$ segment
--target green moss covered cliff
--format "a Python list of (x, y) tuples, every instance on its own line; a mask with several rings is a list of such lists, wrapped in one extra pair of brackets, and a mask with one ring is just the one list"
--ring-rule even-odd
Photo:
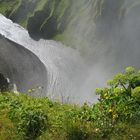
[[(61, 41), (67, 45), (85, 51), (89, 48), (89, 53), (94, 41), (94, 50), (103, 42), (99, 42), (96, 40), (103, 40), (114, 37), (119, 36), (121, 30), (120, 26), (122, 26), (123, 19), (132, 12), (134, 12), (136, 8), (140, 8), (140, 0), (134, 0), (133, 1), (127, 0), (72, 0), (11, 0), (0, 0), (0, 12), (13, 20), (13, 21), (18, 23), (27, 28), (31, 36), (39, 38), (52, 39)], [(106, 45), (111, 46), (110, 43)], [(85, 48), (86, 45), (86, 50)]]

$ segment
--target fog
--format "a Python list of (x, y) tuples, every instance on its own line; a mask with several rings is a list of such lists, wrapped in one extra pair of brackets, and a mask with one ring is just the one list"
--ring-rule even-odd
[[(38, 41), (31, 39), (28, 34), (24, 31), (19, 35), (21, 36), (13, 35), (17, 33), (10, 31), (13, 41), (25, 47), (34, 53), (40, 60), (44, 65), (46, 69), (47, 73), (46, 75), (47, 79), (47, 89), (45, 93), (42, 93), (46, 96), (51, 96), (49, 98), (63, 100), (61, 101), (66, 102), (83, 103), (84, 101), (91, 102), (96, 102), (98, 97), (95, 94), (95, 89), (99, 87), (103, 87), (106, 85), (106, 81), (112, 78), (115, 73), (122, 72), (128, 66), (134, 66), (139, 70), (140, 66), (139, 62), (140, 58), (140, 5), (138, 0), (131, 1), (131, 0), (118, 1), (114, 0), (104, 0), (103, 6), (98, 12), (98, 4), (96, 5), (94, 0), (90, 0), (86, 4), (84, 0), (82, 1), (76, 1), (76, 5), (72, 6), (72, 16), (76, 10), (78, 6), (82, 8), (80, 15), (75, 18), (67, 25), (66, 32), (70, 30), (69, 39), (71, 41), (71, 45), (64, 42), (63, 43), (41, 39)], [(16, 29), (20, 31), (22, 29), (16, 25)], [(15, 25), (10, 23), (14, 31)], [(5, 34), (6, 38), (11, 39), (11, 37)], [(93, 14), (97, 9), (98, 15)], [(8, 32), (8, 28), (5, 28), (6, 32)], [(38, 67), (38, 64), (35, 66)]]
[[(106, 81), (112, 78), (116, 73), (123, 72), (125, 68), (129, 66), (133, 66), (138, 70), (140, 67), (140, 62), (139, 64), (140, 56), (140, 14), (139, 16), (140, 10), (140, 4), (138, 0), (131, 1), (131, 0), (118, 1), (114, 0), (106, 0), (101, 10), (102, 10), (100, 15), (97, 19), (93, 18), (91, 11), (93, 7), (92, 3), (95, 3), (92, 1), (90, 1), (90, 5), (88, 5), (88, 9), (85, 9), (78, 20), (77, 24), (74, 24), (74, 26), (69, 26), (72, 35), (73, 33), (78, 40), (75, 45), (77, 50), (81, 52), (84, 50), (84, 54), (83, 56), (87, 65), (85, 74), (86, 76), (84, 80), (81, 84), (79, 94), (82, 94), (81, 98), (86, 99), (90, 101), (91, 99), (96, 100), (94, 92), (97, 87), (101, 87), (105, 86)], [(80, 47), (84, 45), (82, 44), (86, 45), (84, 47)]]

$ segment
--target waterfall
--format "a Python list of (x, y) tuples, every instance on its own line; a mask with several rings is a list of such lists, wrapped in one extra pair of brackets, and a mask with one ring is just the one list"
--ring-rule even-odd
[[(31, 39), (27, 31), (19, 25), (14, 23), (10, 20), (6, 18), (2, 15), (0, 15), (0, 33), (3, 39), (0, 40), (1, 44), (1, 53), (3, 54), (1, 60), (5, 59), (6, 62), (0, 67), (6, 67), (3, 71), (8, 75), (9, 71), (5, 70), (9, 66), (8, 70), (12, 67), (15, 67), (11, 69), (18, 69), (19, 71), (13, 74), (11, 70), (10, 76), (14, 74), (14, 79), (18, 78), (22, 84), (21, 84), (20, 88), (25, 92), (30, 88), (32, 89), (38, 85), (44, 86), (45, 90), (41, 94), (40, 96), (49, 96), (54, 99), (61, 98), (60, 101), (63, 97), (63, 102), (69, 99), (73, 102), (80, 102), (85, 100), (89, 100), (88, 94), (85, 95), (84, 98), (80, 95), (79, 90), (84, 84), (84, 79), (86, 76), (86, 65), (82, 59), (79, 52), (69, 47), (64, 46), (62, 43), (49, 40), (45, 40), (41, 39), (38, 41)], [(37, 77), (34, 82), (31, 82), (30, 78), (32, 79), (33, 77)], [(19, 73), (23, 74), (23, 70), (21, 69), (26, 69), (22, 78)], [(14, 59), (14, 65), (10, 64), (12, 59)], [(32, 54), (35, 58), (27, 58)], [(8, 58), (10, 56), (10, 60), (4, 58)], [(28, 67), (30, 64), (34, 66)], [(19, 85), (19, 82), (14, 84)], [(28, 63), (24, 61), (25, 58)], [(25, 53), (21, 50), (24, 49)], [(18, 55), (20, 54), (21, 58)], [(14, 48), (16, 45), (16, 49)], [(20, 69), (17, 67), (21, 67)], [(17, 82), (16, 80), (13, 82)], [(34, 70), (39, 69), (36, 71)]]
[[(140, 10), (140, 0), (82, 0), (62, 0), (59, 2), (55, 0), (41, 1), (36, 0), (23, 3), (26, 8), (22, 8), (22, 3), (15, 11), (8, 15), (12, 20), (24, 26), (26, 29), (6, 18), (2, 15), (0, 15), (0, 64), (1, 65), (0, 72), (4, 73), (10, 80), (17, 85), (17, 89), (24, 93), (29, 89), (33, 89), (35, 96), (49, 96), (54, 99), (60, 98), (66, 101), (66, 98), (71, 100), (77, 103), (85, 101), (98, 101), (94, 94), (95, 88), (104, 86), (107, 80), (111, 78), (115, 74), (122, 71), (126, 66), (133, 66), (139, 69), (140, 49), (140, 29), (139, 31), (140, 18), (139, 14)], [(19, 18), (21, 14), (23, 18)], [(53, 39), (51, 40), (44, 40), (46, 39)]]

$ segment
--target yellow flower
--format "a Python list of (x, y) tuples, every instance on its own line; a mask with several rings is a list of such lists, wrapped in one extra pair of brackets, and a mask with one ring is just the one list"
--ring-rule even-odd
[(116, 114), (115, 114), (113, 115), (113, 119), (115, 119), (119, 116)]
[(109, 113), (113, 112), (113, 111), (110, 107), (109, 112)]
[(106, 99), (109, 99), (109, 96), (106, 96)]
[(97, 128), (96, 127), (95, 132), (99, 132), (99, 128)]
[(33, 91), (30, 89), (27, 91), (30, 93)]
[(109, 99), (108, 93), (105, 93), (104, 96), (105, 99)]

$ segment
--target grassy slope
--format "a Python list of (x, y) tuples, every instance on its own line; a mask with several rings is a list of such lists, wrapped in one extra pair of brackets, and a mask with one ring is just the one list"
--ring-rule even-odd
[[(26, 139), (22, 134), (22, 133), (18, 131), (18, 127), (22, 121), (22, 120), (18, 119), (20, 118), (20, 114), (22, 114), (22, 108), (24, 111), (24, 108), (28, 107), (28, 108), (32, 107), (35, 112), (38, 107), (45, 115), (46, 113), (48, 117), (47, 128), (37, 139), (40, 140), (48, 140), (46, 139), (53, 140), (85, 140), (103, 140), (106, 138), (99, 137), (103, 135), (100, 133), (98, 135), (98, 129), (95, 127), (93, 122), (86, 119), (88, 119), (89, 111), (92, 109), (85, 104), (83, 107), (79, 107), (74, 105), (69, 105), (53, 102), (52, 102), (46, 98), (44, 99), (38, 99), (26, 96), (27, 95), (21, 95), (17, 96), (12, 93), (5, 93), (0, 95), (0, 139), (3, 140), (10, 140), (8, 139), (15, 140)], [(129, 125), (122, 122), (122, 123), (118, 125), (118, 129), (120, 127), (125, 128), (121, 134), (122, 135), (115, 135), (107, 134), (110, 135), (108, 139), (116, 140), (120, 139), (121, 140), (130, 140), (135, 137), (138, 140), (140, 137), (139, 132), (140, 134), (140, 125), (139, 123), (134, 125)], [(13, 120), (9, 118), (9, 113), (10, 115), (15, 113), (14, 117), (17, 119), (13, 119)], [(15, 111), (10, 109), (14, 104), (14, 106)], [(22, 105), (22, 107), (18, 107), (18, 103)]]
[[(41, 111), (49, 117), (46, 120), (47, 123), (44, 123), (47, 127), (40, 136), (35, 139), (40, 140), (93, 140), (103, 140), (107, 139), (116, 140), (132, 140), (133, 137), (135, 140), (139, 140), (140, 136), (139, 134), (140, 132), (140, 124), (138, 123), (133, 125), (129, 125), (123, 122), (119, 124), (118, 125), (116, 129), (120, 129), (122, 132), (115, 135), (112, 131), (112, 133), (108, 132), (108, 131), (107, 127), (105, 132), (108, 136), (102, 136), (102, 132), (101, 132), (90, 118), (92, 110), (92, 107), (90, 107), (85, 104), (85, 105), (81, 107), (74, 105), (63, 104), (54, 102), (51, 101), (46, 98), (40, 99), (33, 98), (22, 94), (18, 96), (13, 94), (14, 93), (4, 93), (0, 95), (0, 139), (3, 140), (23, 140), (28, 139), (21, 133), (24, 129), (24, 127), (28, 124), (28, 120), (25, 125), (21, 125), (24, 121), (24, 117), (20, 117), (25, 114), (25, 109), (29, 115), (31, 111), (36, 112), (37, 110)], [(28, 138), (33, 140), (36, 138)], [(30, 108), (32, 109), (28, 111), (29, 107)], [(122, 130), (119, 128), (123, 128)]]
[(82, 106), (73, 105), (67, 104), (62, 104), (59, 102), (50, 101), (48, 98), (36, 98), (32, 97), (22, 94), (16, 95), (13, 93), (8, 93), (10, 92), (0, 94), (0, 140), (57, 140), (120, 140), (140, 140), (140, 70), (138, 73), (134, 68), (130, 67), (125, 70), (125, 73), (120, 73), (108, 82), (108, 87), (101, 89), (97, 89), (96, 92), (100, 96), (100, 100), (97, 104), (89, 106), (86, 103)]
[[(37, 109), (41, 110), (48, 116), (49, 120), (48, 122), (50, 126), (48, 126), (46, 133), (45, 133), (38, 139), (41, 139), (42, 140), (43, 138), (50, 137), (50, 139), (55, 139), (59, 137), (60, 140), (63, 137), (65, 137), (65, 133), (64, 135), (60, 135), (64, 128), (63, 127), (64, 120), (65, 116), (73, 110), (78, 111), (79, 109), (79, 107), (71, 105), (66, 105), (59, 103), (53, 102), (49, 100), (47, 99), (49, 98), (38, 99), (27, 96), (22, 94), (18, 96), (13, 94), (14, 93), (5, 93), (0, 95), (0, 138), (1, 140), (12, 139), (10, 140), (22, 139), (22, 137), (21, 136), (17, 134), (17, 124), (20, 124), (20, 115), (25, 108), (30, 108), (30, 106), (33, 110), (37, 110)], [(9, 114), (14, 116), (16, 119), (10, 119)], [(16, 114), (15, 117), (13, 114), (15, 113)], [(19, 108), (19, 104), (21, 105)], [(14, 107), (14, 108), (11, 107), (15, 106)]]

